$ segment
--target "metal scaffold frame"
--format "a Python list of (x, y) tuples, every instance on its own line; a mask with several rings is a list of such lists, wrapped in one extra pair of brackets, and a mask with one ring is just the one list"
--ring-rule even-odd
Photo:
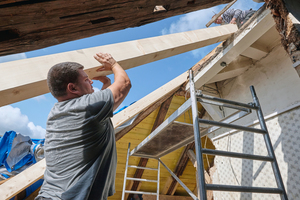
[[(122, 200), (124, 200), (125, 193), (146, 194), (156, 195), (159, 200), (159, 179), (160, 163), (164, 166), (178, 183), (183, 187), (194, 200), (207, 200), (207, 190), (226, 191), (244, 192), (265, 193), (280, 194), (281, 200), (288, 200), (278, 165), (264, 118), (256, 93), (252, 85), (250, 88), (253, 99), (253, 103), (247, 104), (219, 98), (214, 97), (203, 94), (195, 89), (193, 78), (193, 71), (189, 70), (190, 82), (190, 93), (191, 97), (145, 139), (136, 147), (130, 153), (130, 142), (128, 148), (123, 189)], [(260, 187), (240, 186), (229, 185), (205, 184), (203, 159), (202, 154), (214, 155), (238, 158), (264, 161), (271, 162), (277, 185), (277, 188)], [(212, 132), (216, 131), (222, 127), (262, 134), (268, 151), (268, 156), (255, 155), (249, 154), (207, 149), (201, 148), (201, 137), (205, 136)], [(195, 146), (197, 165), (197, 181), (199, 197), (196, 197), (184, 183), (161, 161), (161, 157), (175, 150), (192, 142), (195, 141)], [(143, 167), (142, 169), (153, 170), (157, 170), (157, 180), (137, 179), (127, 177), (127, 171), (128, 167), (140, 168), (142, 167), (128, 165), (129, 156), (134, 156), (148, 158), (152, 158), (158, 160), (158, 166), (156, 169)], [(197, 101), (201, 103), (206, 103), (230, 108), (238, 110), (238, 111), (218, 122), (209, 120), (199, 119), (198, 112)], [(157, 182), (157, 192), (153, 193), (137, 191), (131, 191), (125, 190), (126, 180), (144, 181)], [(235, 121), (251, 113), (252, 109), (256, 111), (260, 123), (261, 129), (232, 124)], [(192, 109), (192, 125), (174, 121), (190, 108)], [(169, 144), (157, 145), (167, 137)], [(200, 124), (206, 124), (211, 127), (200, 129)], [(177, 140), (172, 140), (173, 135), (177, 136)], [(185, 130), (184, 135), (182, 131)]]

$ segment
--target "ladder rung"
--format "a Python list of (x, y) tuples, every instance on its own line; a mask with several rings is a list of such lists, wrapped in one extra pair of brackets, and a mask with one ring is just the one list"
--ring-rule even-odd
[(202, 153), (211, 155), (215, 155), (231, 157), (240, 158), (256, 160), (266, 161), (270, 161), (271, 162), (275, 160), (273, 158), (268, 156), (264, 156), (248, 154), (232, 152), (216, 150), (208, 149), (202, 149)]
[(198, 119), (199, 121), (199, 123), (207, 124), (217, 126), (228, 128), (240, 130), (250, 132), (252, 132), (266, 134), (267, 132), (261, 129), (259, 129), (248, 127), (238, 125), (230, 124), (219, 122), (207, 120), (202, 119)]
[(211, 104), (213, 105), (226, 107), (239, 110), (247, 112), (251, 112), (251, 109), (235, 105), (223, 103), (224, 102), (219, 102), (206, 99), (202, 98), (204, 99), (200, 98), (197, 98), (197, 101), (201, 103)]
[(139, 194), (146, 194), (153, 195), (157, 195), (157, 193), (148, 192), (138, 191), (132, 191), (127, 190), (123, 191), (126, 193)]
[(157, 180), (144, 179), (136, 178), (132, 178), (128, 177), (125, 179), (129, 180), (138, 181), (153, 182), (157, 182)]
[(128, 167), (140, 169), (149, 170), (156, 170), (156, 171), (159, 169), (155, 168), (141, 167), (140, 166), (128, 165)]
[(227, 185), (207, 184), (206, 184), (206, 188), (207, 190), (224, 191), (241, 192), (261, 193), (273, 193), (278, 194), (282, 193), (282, 190), (278, 188), (275, 188), (259, 187), (241, 186)]
[(259, 108), (256, 106), (252, 105), (238, 102), (225, 99), (215, 97), (203, 94), (196, 94), (196, 97), (206, 99), (213, 101), (220, 102), (233, 105), (233, 106), (237, 106), (249, 109), (253, 109), (257, 110)]

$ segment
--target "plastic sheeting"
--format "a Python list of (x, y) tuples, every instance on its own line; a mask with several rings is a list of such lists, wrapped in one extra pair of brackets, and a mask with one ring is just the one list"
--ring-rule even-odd
[(27, 168), (31, 164), (35, 163), (44, 157), (43, 146), (44, 140), (41, 140), (36, 143), (33, 143), (29, 136), (25, 136), (21, 134), (14, 131), (7, 131), (3, 136), (0, 141), (0, 180), (3, 179), (9, 178), (10, 176), (20, 172)]

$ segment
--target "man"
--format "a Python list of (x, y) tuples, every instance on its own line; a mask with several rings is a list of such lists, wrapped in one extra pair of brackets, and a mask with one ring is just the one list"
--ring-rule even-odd
[(83, 70), (83, 66), (77, 63), (71, 62), (66, 62), (55, 65), (48, 72), (47, 82), (51, 93), (58, 101), (53, 107), (48, 116), (45, 141), (45, 150), (46, 168), (44, 176), (44, 182), (38, 195), (37, 200), (45, 199), (50, 200), (62, 199), (67, 200), (105, 200), (116, 192), (114, 188), (117, 160), (115, 141), (114, 128), (110, 119), (113, 115), (113, 111), (118, 107), (127, 95), (131, 87), (131, 83), (126, 73), (118, 63), (114, 60), (110, 54), (104, 53), (99, 53), (94, 56), (96, 60), (100, 62), (103, 66), (97, 71), (104, 71), (111, 70), (114, 74), (115, 81), (112, 85), (109, 78), (105, 77), (96, 77), (92, 79), (102, 81), (103, 86), (101, 91), (94, 92), (92, 85), (93, 82)]
[(239, 9), (230, 9), (226, 11), (223, 14), (215, 20), (215, 23), (218, 24), (238, 24), (236, 25), (240, 28), (245, 22), (251, 18), (251, 17), (256, 11), (251, 9), (243, 11)]

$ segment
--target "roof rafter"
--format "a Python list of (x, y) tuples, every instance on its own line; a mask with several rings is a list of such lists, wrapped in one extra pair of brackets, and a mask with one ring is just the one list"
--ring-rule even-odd
[(0, 64), (1, 71), (0, 78), (0, 106), (9, 104), (44, 94), (49, 92), (46, 81), (48, 70), (55, 64), (68, 61), (77, 62), (83, 65), (87, 74), (91, 77), (110, 74), (112, 72), (96, 72), (100, 65), (93, 57), (97, 52), (108, 52), (115, 58), (124, 69), (128, 69), (152, 62), (212, 44), (222, 41), (226, 39), (238, 29), (233, 24), (220, 27), (216, 27), (161, 36), (132, 41), (108, 45), (50, 55), (14, 61)]

